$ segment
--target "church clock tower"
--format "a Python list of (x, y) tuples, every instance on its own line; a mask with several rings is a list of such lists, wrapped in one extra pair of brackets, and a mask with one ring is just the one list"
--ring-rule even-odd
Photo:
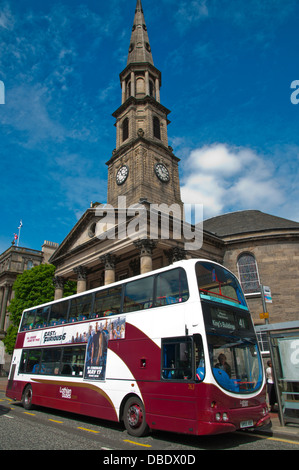
[(148, 203), (165, 204), (170, 205), (174, 203), (183, 205), (181, 200), (178, 167), (179, 159), (173, 154), (172, 149), (168, 144), (167, 127), (169, 123), (168, 114), (171, 112), (160, 103), (161, 72), (154, 65), (142, 7), (141, 0), (137, 1), (126, 67), (120, 74), (120, 79), (122, 94), (122, 105), (112, 114), (116, 119), (116, 147), (110, 160), (106, 163), (108, 167), (108, 189), (107, 202), (116, 208), (118, 204), (118, 196), (126, 196), (126, 206), (147, 200)]

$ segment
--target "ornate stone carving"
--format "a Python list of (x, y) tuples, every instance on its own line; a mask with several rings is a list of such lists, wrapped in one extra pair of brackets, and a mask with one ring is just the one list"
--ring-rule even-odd
[(101, 256), (100, 255), (100, 259), (103, 263), (105, 265), (105, 269), (115, 269), (115, 268), (117, 261), (117, 257), (114, 255), (108, 253), (108, 254)]
[(53, 283), (55, 287), (55, 289), (63, 289), (64, 287), (64, 285), (66, 281), (63, 277), (59, 276), (54, 276), (53, 281)]
[(186, 259), (186, 252), (183, 248), (179, 247), (175, 247), (168, 250), (165, 250), (164, 252), (168, 259), (169, 263), (174, 263), (174, 262)]
[(80, 265), (80, 266), (75, 267), (73, 270), (77, 275), (77, 279), (80, 280), (86, 280), (88, 272), (88, 269), (85, 267)]
[(139, 249), (140, 255), (141, 256), (151, 256), (152, 254), (153, 249), (156, 247), (156, 242), (152, 241), (154, 240), (146, 239), (142, 239), (140, 240), (134, 241), (134, 245)]

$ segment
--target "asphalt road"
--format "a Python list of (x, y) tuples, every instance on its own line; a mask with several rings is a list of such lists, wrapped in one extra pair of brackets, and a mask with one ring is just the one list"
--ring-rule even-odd
[[(174, 464), (186, 464), (192, 465), (199, 462), (199, 450), (299, 450), (299, 441), (261, 436), (246, 432), (240, 432), (215, 436), (194, 437), (162, 432), (156, 432), (144, 438), (133, 438), (124, 429), (122, 425), (98, 420), (82, 416), (61, 412), (46, 408), (37, 408), (32, 411), (28, 412), (18, 403), (13, 402), (5, 396), (4, 392), (0, 390), (0, 450), (99, 450), (103, 451), (97, 457), (97, 463), (122, 464), (128, 465), (132, 468), (139, 463), (145, 463), (149, 465), (160, 463)], [(122, 455), (128, 458), (137, 455), (138, 461), (129, 460), (119, 461), (113, 459), (120, 459)], [(166, 454), (169, 461), (163, 463)], [(156, 453), (162, 451), (160, 456)], [(159, 463), (156, 459), (161, 458)]]

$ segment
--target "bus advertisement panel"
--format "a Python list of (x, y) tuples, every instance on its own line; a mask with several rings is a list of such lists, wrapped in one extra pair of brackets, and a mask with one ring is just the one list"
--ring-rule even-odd
[[(95, 321), (61, 326), (55, 328), (29, 331), (25, 333), (23, 348), (31, 348), (43, 346), (54, 346), (86, 343), (86, 353), (84, 366), (84, 370), (80, 370), (80, 375), (86, 379), (95, 380), (105, 380), (105, 376), (108, 344), (111, 341), (125, 338), (125, 325), (126, 321), (125, 317), (112, 318), (101, 321)], [(55, 373), (55, 368), (52, 371), (53, 363), (48, 364), (48, 371), (44, 366), (44, 372), (50, 375)], [(69, 375), (77, 375), (73, 369)]]

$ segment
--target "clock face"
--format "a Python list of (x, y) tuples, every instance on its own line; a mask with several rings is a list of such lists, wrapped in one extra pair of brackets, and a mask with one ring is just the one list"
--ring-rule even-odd
[(168, 182), (170, 178), (169, 172), (166, 166), (165, 165), (161, 163), (157, 163), (155, 166), (155, 172), (158, 178), (163, 182)]
[(118, 185), (119, 185), (123, 184), (126, 180), (128, 176), (129, 170), (128, 166), (127, 165), (123, 165), (117, 172), (116, 177), (116, 181)]

